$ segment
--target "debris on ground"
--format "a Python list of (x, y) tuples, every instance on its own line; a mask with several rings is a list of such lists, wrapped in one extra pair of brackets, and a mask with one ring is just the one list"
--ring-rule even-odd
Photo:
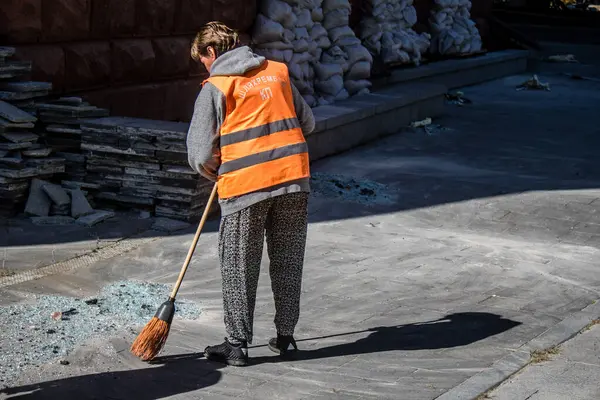
[[(34, 297), (34, 301), (0, 308), (0, 323), (3, 328), (0, 340), (0, 376), (5, 382), (0, 382), (0, 386), (8, 384), (9, 380), (17, 377), (23, 369), (56, 360), (63, 365), (68, 365), (67, 357), (76, 345), (96, 336), (104, 336), (124, 331), (144, 324), (153, 317), (158, 307), (170, 293), (170, 287), (166, 285), (126, 281), (119, 281), (104, 287), (98, 295), (85, 299), (47, 295)], [(176, 301), (176, 313), (178, 318), (189, 319), (197, 319), (201, 313), (198, 304)]]
[(311, 187), (315, 195), (331, 198), (337, 198), (346, 201), (354, 202), (366, 205), (385, 204), (392, 204), (396, 201), (391, 195), (391, 191), (386, 185), (369, 180), (363, 179), (358, 180), (351, 177), (340, 175), (314, 172), (311, 178)]
[(515, 88), (519, 91), (524, 90), (541, 90), (550, 91), (550, 88), (549, 83), (542, 83), (537, 76), (538, 75), (532, 75), (534, 76), (530, 79), (522, 83)]
[(473, 102), (469, 99), (464, 97), (464, 93), (461, 91), (456, 91), (458, 92), (450, 93), (446, 93), (445, 96), (449, 104), (458, 105), (458, 106), (462, 106), (466, 104), (470, 104)]
[(549, 56), (547, 60), (551, 62), (573, 63), (578, 63), (578, 62), (573, 54), (565, 54), (563, 55), (557, 55)]
[(77, 188), (73, 188), (68, 186), (55, 184), (39, 179), (33, 179), (31, 184), (29, 196), (25, 208), (25, 213), (30, 216), (33, 223), (37, 225), (63, 225), (75, 223), (90, 227), (115, 216), (113, 211), (93, 210), (87, 197), (87, 192)]
[(409, 125), (413, 128), (424, 127), (429, 125), (432, 123), (432, 119), (428, 117), (429, 118), (422, 119), (424, 120), (416, 121), (413, 122)]
[(434, 135), (438, 133), (452, 130), (449, 128), (445, 128), (438, 124), (433, 124), (431, 118), (426, 118), (426, 119), (419, 121), (412, 122), (409, 127), (416, 131), (421, 130), (430, 136)]

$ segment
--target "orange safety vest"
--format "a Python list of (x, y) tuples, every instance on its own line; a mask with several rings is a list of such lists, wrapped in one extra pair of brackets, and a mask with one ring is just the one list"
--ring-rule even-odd
[(265, 189), (291, 181), (310, 177), (308, 148), (295, 111), (287, 66), (281, 63), (266, 60), (261, 67), (252, 70), (242, 76), (210, 76), (204, 83), (209, 82), (218, 88), (226, 97), (226, 115), (220, 129), (220, 141), (221, 163), (218, 173), (218, 198), (225, 199)]

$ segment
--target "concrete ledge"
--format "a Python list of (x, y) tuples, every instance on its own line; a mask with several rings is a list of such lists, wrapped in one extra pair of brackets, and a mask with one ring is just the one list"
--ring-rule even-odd
[(413, 121), (440, 115), (443, 111), (444, 103), (444, 95), (447, 91), (446, 87), (438, 84), (422, 83), (398, 85), (374, 93), (358, 96), (338, 103), (334, 105), (318, 107), (313, 110), (316, 122), (316, 128), (307, 138), (310, 151), (311, 162), (341, 152), (394, 133), (400, 129), (407, 126)]
[(451, 89), (475, 84), (505, 76), (526, 71), (529, 52), (525, 50), (504, 50), (470, 58), (446, 60), (423, 65), (418, 67), (393, 70), (390, 76), (373, 80), (373, 89), (383, 88), (393, 84), (408, 82), (425, 82), (442, 84)]

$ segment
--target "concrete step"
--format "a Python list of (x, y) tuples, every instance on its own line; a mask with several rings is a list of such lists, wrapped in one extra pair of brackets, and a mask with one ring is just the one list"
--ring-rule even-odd
[(418, 67), (393, 70), (390, 76), (379, 78), (373, 80), (373, 90), (375, 91), (393, 84), (422, 82), (442, 84), (451, 89), (472, 85), (506, 76), (525, 72), (527, 68), (527, 60), (530, 53), (526, 50), (505, 50), (468, 58), (446, 60), (422, 65)]
[(307, 136), (311, 161), (313, 161), (342, 152), (377, 139), (397, 132), (414, 121), (437, 116), (443, 112), (444, 104), (444, 94), (448, 91), (445, 85), (426, 83), (394, 85), (370, 94), (362, 95), (328, 106), (317, 107), (313, 110), (316, 122), (315, 130)]

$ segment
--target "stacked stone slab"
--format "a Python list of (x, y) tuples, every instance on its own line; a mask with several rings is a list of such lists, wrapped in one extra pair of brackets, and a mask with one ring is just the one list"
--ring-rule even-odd
[(202, 178), (189, 167), (185, 140), (189, 124), (182, 123), (118, 117), (109, 117), (83, 122), (82, 127), (82, 146), (87, 161), (85, 183), (97, 185), (94, 196), (98, 204), (103, 204), (150, 211), (157, 216), (189, 221), (197, 219), (201, 214), (213, 184)]
[(22, 211), (31, 180), (35, 178), (52, 178), (54, 174), (64, 172), (64, 159), (51, 156), (51, 149), (38, 142), (39, 136), (31, 132), (37, 120), (34, 116), (8, 103), (0, 101), (0, 216), (10, 216)]
[(97, 107), (85, 102), (79, 97), (62, 97), (55, 100), (49, 100), (42, 102), (36, 102), (33, 106), (38, 117), (40, 133), (44, 138), (48, 146), (52, 148), (56, 154), (66, 159), (65, 173), (62, 179), (81, 181), (85, 175), (85, 158), (81, 153), (81, 123), (87, 119), (108, 116), (109, 110)]

